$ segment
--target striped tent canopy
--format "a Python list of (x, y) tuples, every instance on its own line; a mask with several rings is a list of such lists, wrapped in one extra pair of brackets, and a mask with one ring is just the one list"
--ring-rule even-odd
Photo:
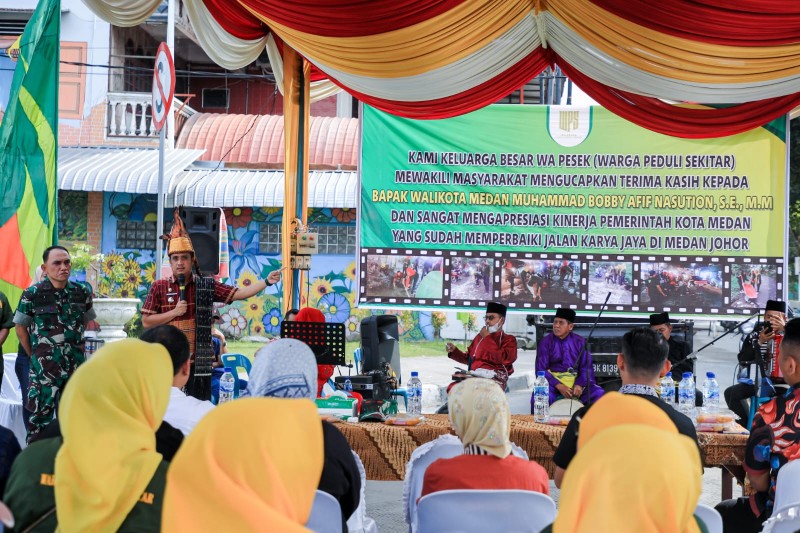
[[(329, 94), (333, 83), (364, 102), (393, 114), (419, 119), (443, 118), (466, 113), (494, 102), (528, 82), (548, 66), (557, 66), (592, 98), (615, 113), (643, 127), (669, 135), (691, 138), (726, 136), (751, 129), (790, 111), (800, 103), (800, 2), (766, 0), (558, 0), (330, 0), (323, 2), (304, 0), (183, 0), (196, 34), (207, 54), (223, 67), (234, 69), (250, 63), (266, 48), (273, 64), (280, 64), (281, 47), (290, 46), (313, 64), (312, 77), (318, 93)], [(84, 0), (98, 15), (115, 25), (132, 26), (145, 21), (162, 0)]]

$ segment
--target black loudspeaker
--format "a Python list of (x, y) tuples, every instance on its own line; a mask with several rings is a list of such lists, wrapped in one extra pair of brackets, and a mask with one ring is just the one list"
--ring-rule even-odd
[(219, 242), (221, 209), (214, 208), (180, 207), (180, 214), (191, 239), (199, 265), (203, 275), (219, 275)]
[(392, 315), (369, 316), (361, 321), (361, 329), (362, 363), (361, 373), (365, 374), (372, 371), (385, 371), (385, 364), (389, 364), (399, 380), (401, 375), (399, 345), (399, 333), (397, 316)]

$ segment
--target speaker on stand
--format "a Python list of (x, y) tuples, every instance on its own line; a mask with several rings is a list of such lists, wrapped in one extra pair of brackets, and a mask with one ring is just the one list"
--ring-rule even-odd
[(197, 260), (203, 275), (219, 275), (220, 233), (220, 227), (221, 209), (215, 208), (181, 207), (179, 213), (190, 236)]

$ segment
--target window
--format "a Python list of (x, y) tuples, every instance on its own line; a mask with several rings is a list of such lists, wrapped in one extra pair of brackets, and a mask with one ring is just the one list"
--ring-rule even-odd
[(319, 233), (319, 254), (350, 255), (355, 253), (356, 245), (356, 225), (325, 225), (312, 228), (312, 231)]
[(281, 224), (262, 224), (260, 225), (259, 246), (259, 253), (272, 254), (281, 254)]
[[(319, 234), (318, 249), (318, 254), (341, 255), (355, 254), (356, 246), (356, 225), (324, 225), (310, 228), (311, 232)], [(260, 232), (259, 253), (281, 254), (281, 224), (260, 224)]]
[(229, 93), (229, 89), (202, 89), (202, 108), (227, 109), (228, 107)]
[(155, 250), (156, 246), (156, 222), (141, 222), (117, 220), (117, 248), (122, 249), (136, 249)]

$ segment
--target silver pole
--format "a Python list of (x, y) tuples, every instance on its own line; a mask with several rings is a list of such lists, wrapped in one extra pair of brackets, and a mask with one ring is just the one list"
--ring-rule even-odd
[[(175, 12), (177, 0), (168, 0), (168, 9), (167, 32), (166, 38), (170, 53), (174, 62), (175, 56)], [(175, 110), (172, 102), (166, 103), (169, 107), (166, 126), (169, 134), (167, 146), (170, 150), (174, 148), (175, 132)]]
[(155, 280), (161, 279), (161, 272), (163, 252), (163, 241), (161, 238), (164, 226), (164, 179), (165, 157), (164, 153), (165, 147), (166, 128), (165, 126), (160, 129), (159, 144), (159, 168), (158, 181), (157, 204), (156, 252), (155, 261), (156, 265)]

